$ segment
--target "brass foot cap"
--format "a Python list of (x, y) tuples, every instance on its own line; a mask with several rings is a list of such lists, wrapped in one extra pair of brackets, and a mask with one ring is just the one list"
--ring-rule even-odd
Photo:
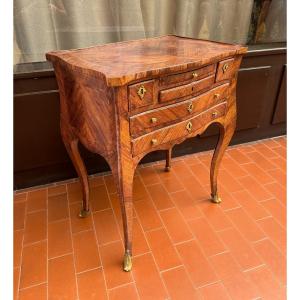
[(212, 195), (211, 202), (219, 204), (220, 202), (221, 204), (221, 199), (218, 195), (217, 193), (216, 195)]
[(83, 209), (79, 212), (78, 216), (81, 218), (85, 218), (90, 214), (90, 210), (87, 210)]
[(166, 166), (164, 170), (166, 171), (164, 172), (170, 172), (171, 171), (171, 167), (170, 166)]
[(123, 270), (127, 272), (131, 271), (132, 267), (132, 258), (130, 254), (129, 253), (125, 253), (124, 257), (123, 266)]

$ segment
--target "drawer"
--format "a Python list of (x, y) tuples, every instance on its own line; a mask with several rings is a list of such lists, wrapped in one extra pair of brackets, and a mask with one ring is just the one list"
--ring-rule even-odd
[(179, 86), (169, 89), (163, 90), (159, 92), (159, 102), (167, 102), (175, 99), (194, 94), (198, 93), (202, 90), (209, 87), (214, 83), (215, 77), (214, 75), (208, 77), (201, 80), (198, 80), (191, 83)]
[(216, 64), (211, 64), (213, 65), (209, 65), (202, 68), (187, 72), (166, 76), (160, 79), (160, 85), (165, 86), (188, 81), (197, 80), (201, 79), (210, 75), (214, 74), (216, 69)]
[(181, 138), (187, 138), (196, 134), (198, 130), (206, 126), (213, 121), (222, 117), (225, 116), (227, 104), (224, 102), (215, 106), (210, 109), (184, 121), (175, 124), (152, 132), (132, 140), (132, 150), (133, 156), (146, 152), (153, 149), (153, 151), (157, 149), (159, 145), (174, 141)]
[(155, 80), (148, 80), (150, 81), (139, 82), (139, 83), (128, 86), (129, 103), (130, 107), (130, 111), (146, 106), (151, 105), (154, 103), (154, 99), (155, 99), (154, 95), (155, 85)]
[(230, 79), (234, 76), (237, 69), (236, 66), (236, 61), (233, 57), (232, 59), (229, 59), (221, 61), (218, 64), (217, 72), (216, 77), (216, 82), (219, 81)]
[(192, 116), (197, 113), (204, 111), (217, 104), (223, 101), (227, 94), (229, 83), (226, 83), (198, 96), (182, 102), (171, 105), (165, 106), (161, 108), (153, 110), (134, 116), (130, 118), (130, 130), (133, 137), (155, 130), (155, 128), (171, 124), (179, 121), (188, 117)]

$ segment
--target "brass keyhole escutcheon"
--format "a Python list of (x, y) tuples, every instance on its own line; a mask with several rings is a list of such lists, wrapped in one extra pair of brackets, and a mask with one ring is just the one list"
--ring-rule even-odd
[(151, 120), (151, 123), (156, 123), (157, 122), (157, 118), (153, 117), (149, 120)]
[(193, 78), (197, 78), (198, 76), (199, 75), (195, 72), (192, 73)]
[(191, 103), (189, 104), (187, 109), (189, 113), (192, 113), (193, 109), (194, 108), (193, 103)]
[(214, 94), (214, 99), (216, 99), (217, 100), (220, 96), (220, 94)]
[(213, 118), (216, 118), (218, 114), (217, 112), (213, 112), (212, 115)]
[(190, 122), (188, 122), (186, 126), (186, 128), (190, 133), (192, 129), (192, 123)]
[(137, 94), (139, 95), (140, 99), (144, 99), (142, 98), (144, 97), (146, 92), (148, 91), (146, 89), (143, 85), (139, 87)]
[(151, 142), (152, 146), (153, 145), (157, 144), (157, 139), (152, 139)]
[(228, 70), (229, 66), (226, 62), (223, 66), (222, 71), (223, 69), (223, 73), (224, 73)]

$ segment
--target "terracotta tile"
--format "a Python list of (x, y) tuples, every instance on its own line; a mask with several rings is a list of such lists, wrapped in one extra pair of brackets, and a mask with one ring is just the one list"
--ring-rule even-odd
[(230, 175), (228, 171), (224, 170), (220, 170), (218, 179), (221, 184), (225, 186), (227, 191), (230, 192), (235, 192), (243, 189), (242, 185), (232, 176)]
[(114, 241), (120, 240), (121, 238), (119, 233), (117, 224), (115, 218), (111, 209), (108, 210), (100, 211), (93, 214), (94, 223), (97, 236), (97, 238), (99, 245), (100, 245)]
[(270, 149), (270, 147), (268, 147), (263, 143), (258, 143), (260, 144), (256, 144), (255, 147), (256, 151), (257, 151), (262, 155), (268, 159), (273, 158), (278, 156), (278, 154)]
[(30, 245), (23, 248), (21, 272), (20, 288), (24, 288), (46, 282), (47, 278), (47, 243), (44, 241)]
[(67, 189), (68, 199), (69, 203), (81, 202), (83, 197), (82, 194), (82, 188), (80, 182), (76, 181), (78, 182), (74, 182), (67, 184)]
[(187, 192), (191, 195), (192, 199), (196, 201), (205, 200), (210, 198), (210, 194), (201, 186), (202, 182), (201, 183), (194, 177), (196, 176), (191, 176), (189, 177), (182, 177), (181, 180), (182, 184), (183, 184)]
[(25, 244), (31, 243), (43, 240), (47, 238), (47, 215), (46, 211), (40, 211), (32, 213), (31, 213), (26, 216), (26, 224), (24, 234), (24, 244)]
[(32, 300), (36, 299), (41, 300), (46, 300), (47, 298), (47, 286), (46, 284), (43, 284), (39, 285), (21, 290), (19, 294), (19, 300)]
[(65, 219), (69, 217), (68, 205), (67, 194), (61, 194), (54, 196), (48, 197), (48, 222), (59, 221), (57, 220)]
[(48, 196), (52, 196), (60, 194), (65, 194), (67, 192), (67, 188), (66, 184), (61, 184), (56, 186), (50, 187), (48, 189)]
[(272, 195), (267, 189), (254, 179), (250, 176), (248, 176), (238, 179), (240, 182), (250, 193), (257, 201), (263, 201), (271, 198), (273, 196)]
[(221, 163), (221, 167), (229, 172), (231, 176), (235, 178), (242, 177), (247, 175), (247, 172), (234, 160), (229, 156), (225, 156), (222, 160)]
[(229, 229), (219, 232), (218, 234), (231, 252), (233, 256), (240, 266), (241, 266), (242, 270), (245, 270), (256, 267), (262, 264), (262, 260), (258, 256), (250, 245), (241, 235), (236, 229), (232, 228), (233, 229)]
[[(109, 289), (128, 283), (132, 282), (131, 272), (124, 272), (122, 268), (123, 262), (124, 249), (121, 241), (98, 247), (99, 249), (103, 266), (106, 283), (108, 289)], [(137, 267), (134, 265), (133, 270)]]
[(287, 217), (287, 213), (286, 208), (285, 206), (281, 204), (279, 200), (274, 198), (266, 201), (261, 202), (261, 205), (266, 208), (265, 209), (269, 211), (270, 213), (279, 224), (285, 228), (286, 228)]
[(269, 218), (262, 219), (257, 221), (260, 226), (266, 234), (282, 252), (284, 255), (286, 252), (286, 232), (273, 217), (269, 217)]
[(286, 280), (286, 273), (287, 275), (286, 266), (286, 259), (283, 254), (279, 251), (269, 239), (265, 239), (257, 242), (254, 244), (254, 248), (256, 251), (262, 258), (271, 271), (283, 285), (286, 285), (287, 281)]
[(97, 244), (94, 231), (84, 231), (73, 235), (74, 258), (76, 271), (77, 273), (85, 271), (91, 269), (99, 267), (101, 263), (100, 262)]
[(15, 193), (14, 196), (14, 202), (23, 202), (27, 200), (27, 193)]
[(186, 178), (187, 177), (193, 176), (193, 175), (190, 169), (183, 160), (180, 160), (172, 162), (171, 172), (175, 173), (177, 176), (177, 177), (181, 179), (181, 174), (184, 174)]
[(183, 267), (178, 267), (178, 268), (167, 271), (162, 273), (162, 276), (165, 282), (167, 289), (172, 300), (187, 299), (191, 300), (192, 299), (198, 299), (197, 292), (195, 288), (193, 286), (186, 272)]
[(197, 206), (197, 202), (191, 198), (191, 197), (187, 191), (183, 190), (175, 193), (172, 193), (171, 196), (172, 200), (175, 204), (177, 208), (181, 213), (183, 216), (185, 220), (189, 220), (201, 217), (202, 216), (204, 216)]
[(133, 220), (133, 244), (134, 242), (133, 251), (133, 255), (138, 255), (143, 254), (149, 251), (149, 249), (144, 233), (140, 224), (136, 217)]
[(190, 166), (190, 168), (193, 174), (201, 184), (202, 186), (211, 183), (209, 182), (210, 174), (209, 176), (209, 171), (203, 164), (199, 162), (200, 163), (198, 163), (194, 165)]
[(222, 280), (226, 278), (234, 276), (236, 274), (241, 272), (240, 268), (234, 259), (232, 254), (230, 253), (232, 252), (225, 252), (217, 255), (211, 256), (209, 259), (211, 263), (219, 278)]
[(14, 300), (18, 299), (19, 289), (20, 273), (20, 267), (17, 267), (13, 269), (13, 298)]
[(68, 220), (61, 220), (63, 221), (54, 222), (49, 224), (48, 227), (48, 257), (51, 258), (58, 256), (61, 256), (72, 252), (73, 251), (72, 246), (71, 234), (70, 229), (70, 221)]
[(229, 278), (223, 279), (223, 283), (226, 289), (232, 300), (251, 299), (255, 299), (260, 297), (260, 293), (255, 285), (242, 273), (238, 273), (234, 276)]
[(256, 163), (261, 168), (266, 171), (267, 170), (274, 169), (275, 166), (274, 165), (271, 161), (259, 153), (260, 152), (255, 151), (247, 154), (249, 158), (250, 158), (252, 162)]
[(208, 300), (230, 300), (230, 298), (224, 286), (221, 282), (217, 282), (203, 287), (199, 290), (201, 298), (199, 299)]
[(77, 295), (76, 282), (73, 257), (72, 255), (66, 255), (61, 257), (60, 257), (49, 260), (48, 267), (48, 272), (49, 276), (48, 281), (48, 299), (51, 300), (63, 299), (74, 300), (78, 298)]
[(275, 170), (269, 170), (268, 172), (273, 179), (277, 181), (277, 183), (278, 183), (284, 186), (285, 188), (286, 184), (286, 175), (282, 170), (278, 169), (273, 169)]
[(274, 139), (267, 139), (262, 141), (264, 145), (265, 145), (271, 149), (275, 148), (280, 146), (280, 143), (276, 141), (278, 140), (276, 139), (272, 138)]
[(163, 185), (161, 184), (157, 184), (149, 186), (147, 188), (155, 205), (158, 210), (170, 208), (175, 206), (174, 205), (167, 191)]
[(81, 207), (81, 203), (74, 203), (70, 204), (70, 211), (71, 227), (72, 233), (76, 233), (82, 231), (88, 230), (92, 228), (92, 216), (91, 214), (89, 215), (85, 218), (80, 218), (78, 215), (80, 211)]
[(277, 148), (273, 148), (274, 153), (275, 152), (283, 158), (286, 158), (287, 154), (286, 156), (286, 148), (279, 147)]
[(227, 149), (227, 154), (239, 164), (243, 164), (251, 162), (251, 160), (237, 148)]
[(259, 203), (247, 190), (243, 190), (233, 193), (232, 192), (232, 197), (237, 200), (237, 201), (250, 216), (255, 220), (259, 219), (264, 218), (270, 215), (270, 213), (263, 207), (262, 202)]
[(280, 200), (281, 203), (286, 206), (286, 197), (287, 197), (286, 193), (286, 189), (282, 186), (277, 183), (270, 183), (272, 184), (267, 184), (263, 186), (273, 195), (271, 196), (273, 196)]
[(147, 167), (141, 168), (139, 170), (139, 173), (142, 178), (143, 182), (146, 186), (158, 183), (160, 182), (159, 177), (156, 172), (152, 166)]
[(217, 254), (223, 252), (227, 250), (219, 238), (213, 230), (207, 221), (203, 218), (198, 218), (200, 219), (193, 220), (189, 222), (189, 225), (191, 229), (196, 237), (199, 243), (201, 248), (204, 252), (206, 256), (209, 256)]
[(162, 180), (163, 185), (168, 192), (171, 193), (176, 192), (182, 190), (183, 190), (184, 187), (183, 186), (178, 179), (174, 178), (169, 178), (171, 179), (166, 179)]
[(105, 185), (100, 185), (90, 189), (90, 200), (91, 210), (95, 212), (96, 211), (104, 210), (105, 209), (110, 208), (110, 203), (107, 191)]
[(26, 202), (15, 202), (14, 205), (14, 212), (13, 210), (14, 216), (13, 215), (14, 221), (13, 219), (14, 226), (14, 230), (17, 230), (24, 229), (25, 213), (26, 206)]
[(167, 294), (161, 278), (159, 273), (155, 265), (152, 255), (148, 253), (134, 258), (133, 261), (133, 270), (132, 270), (136, 285), (140, 298), (144, 300), (151, 299), (167, 299)]
[(199, 161), (198, 156), (194, 154), (190, 155), (187, 155), (183, 157), (184, 160), (187, 165), (194, 165), (198, 163)]
[(91, 177), (89, 177), (89, 184), (90, 188), (96, 187), (100, 185), (104, 185), (105, 184), (103, 176), (99, 175), (101, 176), (98, 175), (97, 176)]
[(47, 190), (45, 189), (41, 189), (39, 190), (28, 192), (27, 201), (27, 213), (30, 212), (46, 209), (47, 205)]
[(243, 208), (238, 208), (236, 209), (230, 210), (226, 212), (226, 214), (231, 220), (235, 226), (243, 236), (245, 238), (250, 242), (254, 242), (262, 239), (266, 237), (264, 233), (255, 222), (252, 218), (250, 218)]
[(256, 150), (255, 149), (253, 145), (249, 144), (242, 144), (238, 146), (238, 147), (240, 151), (241, 152), (245, 154), (246, 153), (252, 152)]
[(217, 231), (224, 230), (224, 229), (229, 228), (233, 226), (232, 224), (219, 205), (215, 205), (210, 201), (203, 200), (205, 201), (200, 201), (197, 206), (198, 206), (207, 220), (216, 232)]
[(181, 265), (181, 262), (170, 239), (167, 234), (164, 228), (154, 230), (146, 233), (146, 236), (153, 255), (160, 271), (172, 268)]
[(123, 286), (113, 289), (109, 291), (109, 299), (112, 300), (124, 300), (122, 299), (131, 300), (139, 300), (138, 294), (137, 293), (136, 288), (134, 284), (130, 284)]
[(270, 161), (277, 167), (286, 174), (287, 166), (286, 160), (284, 158), (280, 157), (275, 157), (277, 158), (271, 158)]
[[(236, 200), (233, 196), (233, 193), (229, 193), (224, 187), (220, 186), (219, 189), (219, 196), (220, 196), (222, 201), (219, 205), (220, 208), (224, 211), (236, 208), (241, 207), (241, 206)], [(240, 192), (239, 190), (238, 192)]]
[(196, 241), (193, 240), (191, 241), (176, 245), (176, 247), (179, 253), (189, 275), (195, 287), (198, 287), (209, 284), (218, 280), (215, 273)]
[(22, 244), (23, 244), (24, 230), (17, 230), (19, 231), (14, 231), (13, 236), (14, 239), (13, 244), (13, 250), (14, 254), (13, 259), (13, 266), (15, 267), (19, 267), (21, 262)]
[(247, 275), (250, 280), (258, 289), (263, 300), (264, 299), (283, 299), (278, 297), (281, 287), (277, 281), (274, 276), (266, 266), (264, 266), (259, 268), (246, 272)]
[(261, 168), (260, 168), (258, 164), (252, 163), (246, 163), (248, 164), (243, 164), (242, 166), (248, 173), (245, 175), (249, 175), (249, 174), (257, 180), (260, 184), (264, 184), (274, 182), (274, 179), (266, 172)]
[(143, 200), (148, 198), (148, 195), (145, 186), (140, 177), (138, 175), (134, 177), (133, 186), (133, 201)]
[(144, 231), (150, 230), (158, 228), (162, 226), (159, 216), (152, 203), (152, 201), (148, 200), (142, 200), (134, 202), (134, 207), (136, 211)]
[(110, 194), (115, 193), (117, 192), (116, 185), (112, 176), (113, 175), (107, 175), (103, 177), (105, 182), (105, 184), (109, 193)]
[(165, 210), (160, 212), (163, 222), (173, 242), (173, 243), (177, 243), (181, 242), (186, 241), (193, 238), (193, 237), (187, 225), (187, 224), (176, 208), (170, 208), (172, 209)]
[(108, 299), (104, 279), (103, 271), (100, 267), (100, 269), (91, 270), (86, 272), (81, 273), (77, 275), (78, 290), (79, 298), (81, 300), (101, 300)]

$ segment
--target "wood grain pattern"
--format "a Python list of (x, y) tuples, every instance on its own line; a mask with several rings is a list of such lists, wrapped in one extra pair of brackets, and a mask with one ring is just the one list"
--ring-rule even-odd
[[(45, 57), (53, 63), (60, 91), (60, 117), (62, 138), (82, 183), (83, 191), (83, 217), (89, 210), (89, 190), (87, 173), (78, 149), (78, 142), (82, 143), (87, 149), (104, 157), (110, 166), (118, 191), (123, 220), (125, 256), (124, 267), (126, 271), (131, 270), (132, 240), (132, 186), (135, 169), (140, 160), (148, 153), (154, 150), (164, 150), (166, 154), (166, 171), (170, 170), (172, 149), (174, 145), (203, 132), (212, 122), (220, 125), (220, 138), (211, 163), (211, 188), (213, 200), (217, 194), (217, 178), (220, 162), (234, 131), (236, 119), (236, 101), (235, 96), (236, 78), (242, 55), (247, 49), (242, 46), (171, 36), (164, 37), (110, 44), (82, 49), (48, 52)], [(147, 91), (143, 97), (139, 97), (138, 90), (143, 85)], [(170, 102), (158, 102), (160, 90), (164, 98)], [(223, 66), (228, 63), (228, 69), (224, 73)], [(149, 124), (152, 117), (158, 120)], [(192, 110), (188, 109), (192, 102)]]

